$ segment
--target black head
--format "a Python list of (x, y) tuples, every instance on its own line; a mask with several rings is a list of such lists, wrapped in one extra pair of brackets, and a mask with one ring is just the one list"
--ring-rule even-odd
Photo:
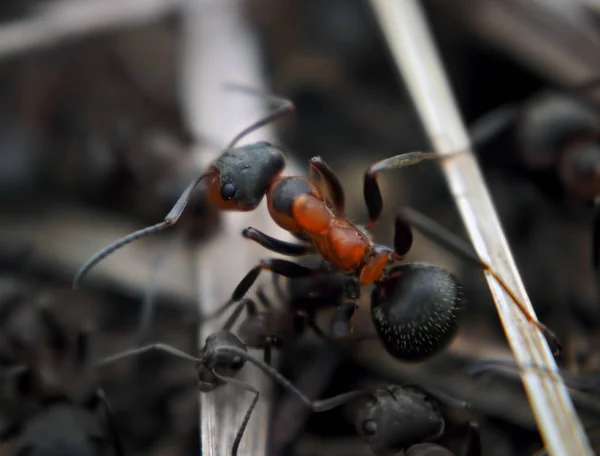
[(435, 354), (447, 346), (459, 329), (459, 314), (463, 307), (462, 288), (455, 276), (443, 269), (432, 265), (422, 264), (402, 264), (390, 270), (389, 278), (377, 284), (371, 295), (371, 310), (373, 323), (383, 345), (392, 356), (404, 361), (420, 361)]
[(530, 100), (524, 107), (524, 113), (517, 131), (517, 140), (523, 152), (522, 158), (527, 164), (535, 169), (540, 169), (552, 165), (557, 157), (558, 151), (574, 139), (587, 136), (596, 132), (600, 123), (600, 115), (593, 107), (572, 96), (556, 92), (544, 92)]
[(231, 347), (246, 352), (246, 346), (237, 336), (227, 331), (219, 331), (208, 336), (199, 357), (201, 361), (198, 366), (198, 386), (200, 390), (205, 392), (210, 391), (222, 384), (221, 380), (213, 374), (213, 371), (222, 376), (227, 377), (234, 377), (243, 367), (246, 361), (242, 356), (222, 350)]
[(445, 426), (444, 418), (438, 408), (433, 402), (429, 401), (424, 393), (396, 385), (386, 387), (375, 391), (372, 396), (366, 396), (353, 402), (350, 408), (351, 417), (357, 432), (370, 447), (374, 454), (386, 454), (391, 451), (406, 449), (413, 444), (423, 442), (437, 438), (443, 433)]
[(207, 185), (207, 197), (210, 202), (221, 209), (239, 211), (249, 211), (254, 209), (259, 205), (263, 198), (270, 182), (281, 173), (285, 166), (285, 158), (283, 152), (278, 148), (264, 141), (229, 149), (213, 162), (212, 167), (214, 173)]

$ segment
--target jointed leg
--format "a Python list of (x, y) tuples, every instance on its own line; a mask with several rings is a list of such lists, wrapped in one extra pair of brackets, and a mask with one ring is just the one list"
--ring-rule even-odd
[(114, 355), (108, 356), (99, 360), (95, 364), (98, 366), (103, 366), (126, 358), (138, 356), (150, 352), (161, 352), (183, 359), (194, 362), (200, 362), (200, 359), (168, 345), (161, 343), (156, 343), (141, 347), (132, 349), (121, 352)]
[(235, 288), (230, 299), (215, 312), (205, 317), (209, 319), (214, 318), (220, 315), (225, 311), (233, 304), (243, 298), (246, 293), (255, 282), (262, 271), (267, 270), (279, 275), (291, 278), (307, 277), (329, 272), (321, 269), (312, 268), (298, 264), (288, 260), (280, 259), (267, 259), (261, 261), (260, 264), (251, 269)]
[(292, 243), (274, 238), (252, 227), (242, 230), (242, 236), (247, 239), (253, 240), (268, 250), (288, 256), (301, 256), (306, 255), (314, 251), (314, 247), (309, 244), (300, 244)]
[(562, 347), (555, 333), (538, 321), (534, 319), (504, 280), (496, 274), (492, 268), (478, 257), (472, 246), (422, 214), (410, 208), (404, 208), (399, 211), (399, 215), (408, 223), (424, 233), (433, 240), (467, 260), (483, 268), (483, 270), (491, 274), (515, 303), (527, 320), (539, 328), (548, 339), (555, 344), (555, 352), (560, 352)]
[(103, 390), (99, 388), (94, 395), (89, 406), (94, 409), (102, 403), (108, 424), (108, 429), (113, 441), (113, 446), (117, 456), (125, 456), (123, 445), (115, 421), (113, 410)]
[(253, 400), (252, 401), (246, 412), (234, 439), (232, 446), (232, 456), (237, 456), (238, 449), (249, 420), (256, 405), (259, 399), (259, 391), (250, 385), (239, 380), (229, 377), (224, 377), (213, 371), (213, 374), (219, 379), (225, 383), (229, 383), (242, 388), (254, 394)]
[(352, 329), (351, 320), (355, 312), (358, 307), (361, 293), (360, 282), (354, 277), (348, 277), (345, 287), (344, 294), (346, 301), (337, 308), (332, 318), (330, 330), (334, 338), (343, 337), (347, 336), (352, 333)]
[(241, 314), (244, 308), (246, 308), (248, 315), (255, 315), (257, 311), (256, 305), (252, 299), (248, 298), (241, 300), (238, 305), (226, 321), (222, 329), (229, 332)]
[(482, 116), (474, 121), (469, 128), (469, 133), (472, 145), (476, 148), (483, 146), (490, 140), (509, 128), (514, 125), (521, 108), (518, 105), (508, 104), (501, 106)]
[(311, 158), (310, 163), (310, 167), (309, 171), (311, 179), (316, 183), (327, 196), (327, 200), (333, 208), (336, 215), (343, 216), (345, 211), (345, 195), (341, 183), (333, 171), (320, 156)]
[(424, 160), (443, 160), (454, 156), (456, 154), (446, 155), (441, 155), (436, 153), (416, 152), (410, 152), (382, 160), (375, 163), (370, 166), (365, 173), (364, 178), (364, 197), (368, 212), (369, 218), (367, 229), (372, 229), (375, 225), (383, 209), (383, 202), (381, 192), (376, 177), (379, 172), (384, 170), (402, 168), (417, 164)]

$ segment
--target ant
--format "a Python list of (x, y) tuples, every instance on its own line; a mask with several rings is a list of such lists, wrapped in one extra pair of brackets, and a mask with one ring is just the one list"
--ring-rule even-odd
[(97, 362), (97, 366), (103, 366), (128, 357), (138, 356), (148, 352), (159, 352), (196, 363), (196, 374), (197, 386), (200, 391), (207, 393), (229, 383), (253, 393), (254, 397), (248, 409), (236, 434), (232, 448), (231, 456), (236, 456), (247, 424), (259, 398), (259, 391), (250, 385), (234, 378), (241, 370), (247, 361), (253, 364), (288, 391), (295, 395), (308, 407), (314, 412), (324, 412), (342, 405), (365, 394), (364, 391), (358, 390), (348, 392), (326, 399), (312, 401), (307, 397), (290, 382), (271, 366), (248, 353), (246, 345), (234, 334), (225, 329), (209, 335), (205, 340), (205, 344), (197, 357), (190, 355), (171, 346), (161, 343), (156, 343), (141, 347), (135, 348), (107, 357)]
[(546, 193), (555, 198), (566, 194), (572, 199), (592, 208), (592, 264), (596, 273), (600, 274), (600, 113), (597, 106), (580, 96), (598, 85), (599, 80), (593, 80), (563, 92), (548, 90), (542, 91), (517, 104), (503, 105), (475, 120), (470, 129), (472, 141), (478, 150), (491, 147), (491, 140), (508, 134), (510, 144), (504, 148), (508, 151), (514, 151), (512, 155), (488, 153), (479, 155), (489, 163), (506, 167), (533, 180)]
[[(86, 331), (79, 331), (71, 338), (62, 324), (47, 307), (15, 290), (11, 295), (3, 297), (0, 318), (2, 325), (2, 356), (5, 366), (0, 375), (0, 409), (4, 426), (0, 431), (0, 442), (11, 442), (16, 455), (101, 454), (124, 456), (123, 447), (118, 434), (110, 405), (101, 389), (92, 388), (93, 381), (88, 362), (88, 344)], [(102, 422), (96, 414), (99, 408), (103, 409), (107, 422)]]
[[(335, 337), (344, 337), (352, 332), (351, 320), (358, 305), (362, 286), (375, 284), (372, 296), (372, 316), (378, 333), (387, 351), (402, 359), (422, 359), (438, 351), (446, 345), (457, 329), (457, 317), (462, 307), (460, 285), (454, 276), (439, 267), (414, 264), (399, 264), (410, 250), (413, 238), (410, 224), (404, 216), (398, 215), (395, 220), (394, 248), (373, 243), (367, 231), (374, 227), (383, 210), (383, 200), (376, 176), (382, 171), (403, 168), (417, 164), (424, 160), (437, 160), (445, 158), (435, 153), (411, 152), (384, 159), (373, 164), (365, 171), (363, 189), (369, 218), (365, 230), (345, 217), (345, 198), (342, 186), (332, 169), (318, 156), (310, 160), (310, 177), (282, 176), (286, 157), (281, 149), (264, 141), (236, 147), (237, 143), (249, 133), (294, 111), (294, 105), (288, 100), (269, 96), (279, 107), (235, 136), (224, 151), (207, 170), (190, 184), (162, 222), (140, 230), (124, 237), (98, 252), (83, 265), (74, 278), (74, 288), (91, 267), (116, 250), (135, 240), (162, 230), (176, 223), (186, 206), (194, 189), (201, 181), (206, 180), (207, 201), (223, 211), (253, 211), (266, 196), (269, 213), (276, 224), (288, 231), (303, 243), (292, 243), (274, 238), (252, 227), (243, 230), (243, 236), (274, 252), (293, 257), (316, 253), (326, 262), (325, 267), (310, 268), (289, 260), (274, 258), (261, 260), (236, 286), (229, 300), (217, 311), (216, 316), (242, 298), (264, 270), (293, 279), (331, 273), (332, 269), (347, 275), (344, 291), (344, 302), (338, 306), (331, 323), (331, 331)], [(490, 267), (475, 256), (474, 261), (495, 277), (527, 318), (559, 346), (556, 336), (529, 314), (504, 281), (499, 278)], [(442, 229), (432, 234), (453, 244), (455, 239)], [(388, 300), (391, 293), (405, 301)], [(465, 249), (455, 246), (454, 250), (464, 254)], [(467, 257), (472, 258), (472, 252), (468, 249)]]
[(439, 391), (415, 385), (389, 385), (371, 391), (363, 396), (355, 399), (347, 406), (349, 416), (358, 434), (376, 456), (385, 456), (397, 454), (399, 450), (414, 456), (432, 454), (452, 455), (449, 449), (444, 452), (437, 447), (445, 444), (445, 438), (459, 433), (465, 440), (465, 456), (479, 456), (481, 452), (480, 436), (477, 425), (473, 422), (461, 423), (453, 423), (450, 409), (466, 409), (470, 407), (467, 403), (455, 399)]

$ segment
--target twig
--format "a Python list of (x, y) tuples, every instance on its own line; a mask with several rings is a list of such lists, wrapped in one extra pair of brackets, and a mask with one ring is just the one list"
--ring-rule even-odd
[[(394, 58), (404, 78), (432, 144), (439, 154), (449, 154), (461, 150), (470, 150), (470, 141), (456, 105), (419, 3), (415, 0), (371, 0)], [(489, 194), (476, 161), (471, 153), (443, 162), (443, 170), (472, 242), (479, 256), (491, 265), (516, 293), (531, 314), (535, 314), (520, 278)], [(564, 383), (527, 370), (521, 376), (542, 436), (550, 455), (593, 455), (588, 440)], [(485, 274), (514, 356), (523, 364), (534, 363), (557, 371), (556, 364), (545, 339), (525, 318), (491, 275)]]
[(589, 24), (593, 16), (579, 9), (581, 5), (569, 1), (571, 7), (578, 9), (580, 20), (579, 24), (573, 23), (578, 19), (570, 15), (559, 15), (545, 2), (533, 2), (529, 0), (482, 0), (475, 2), (463, 0), (447, 5), (454, 14), (453, 17), (491, 45), (507, 53), (524, 66), (536, 72), (543, 78), (559, 86), (574, 86), (598, 77), (600, 70), (600, 63), (596, 57), (600, 49), (600, 35), (597, 29)]
[(6, 58), (21, 53), (55, 45), (65, 40), (118, 28), (150, 22), (177, 10), (186, 0), (62, 0), (54, 3), (34, 15), (25, 19), (15, 21), (0, 27), (0, 58)]
[[(193, 132), (224, 146), (240, 131), (265, 114), (264, 101), (247, 94), (224, 91), (225, 83), (234, 82), (261, 90), (263, 83), (260, 75), (258, 47), (242, 16), (240, 1), (213, 1), (189, 0), (183, 15), (183, 29), (184, 46), (182, 57), (183, 99), (189, 124)], [(264, 202), (257, 210), (247, 213), (223, 213), (219, 235), (201, 247), (197, 260), (200, 307), (203, 314), (211, 313), (229, 298), (236, 284), (267, 253), (259, 246), (242, 238), (241, 230), (249, 226), (255, 226), (283, 239), (290, 239), (289, 234), (280, 229), (270, 219)], [(244, 391), (226, 386), (208, 394), (200, 394), (201, 455), (216, 456), (230, 454), (234, 436), (251, 399)], [(266, 450), (269, 415), (268, 393), (272, 383), (250, 366), (246, 366), (238, 377), (260, 390), (261, 397), (247, 426), (238, 452), (239, 456), (265, 456)], [(221, 328), (221, 322), (209, 321), (199, 328), (199, 344), (203, 345), (207, 335)], [(272, 140), (271, 128), (262, 128), (242, 141)], [(213, 149), (198, 150), (198, 158), (205, 166), (216, 157)]]

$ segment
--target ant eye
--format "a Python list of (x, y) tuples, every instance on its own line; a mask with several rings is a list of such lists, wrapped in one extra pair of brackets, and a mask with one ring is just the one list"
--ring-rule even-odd
[(234, 196), (236, 192), (236, 189), (234, 185), (230, 183), (225, 183), (221, 188), (221, 194), (222, 198), (226, 201), (231, 200)]
[(376, 434), (377, 432), (377, 423), (373, 420), (367, 420), (362, 423), (362, 430), (364, 435), (368, 436), (372, 436)]

